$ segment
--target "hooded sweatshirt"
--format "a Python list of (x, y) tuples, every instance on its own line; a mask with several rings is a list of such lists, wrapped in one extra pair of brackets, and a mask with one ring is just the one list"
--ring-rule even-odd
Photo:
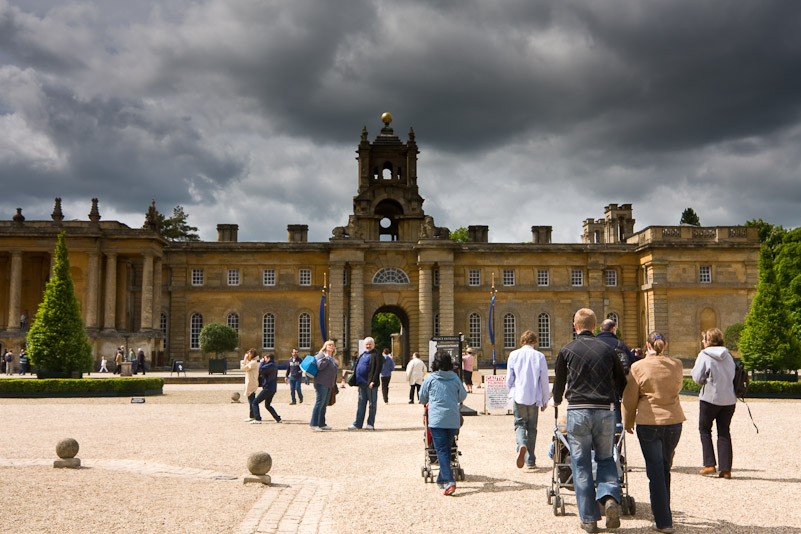
[(733, 358), (726, 347), (720, 346), (708, 346), (699, 353), (692, 371), (692, 378), (698, 384), (703, 386), (698, 399), (719, 406), (728, 406), (736, 403), (736, 397), (733, 383), (735, 371), (735, 366)]
[(467, 393), (458, 375), (452, 371), (438, 371), (428, 375), (423, 382), (419, 395), (420, 403), (428, 405), (428, 426), (434, 428), (458, 429), (460, 425), (460, 416), (459, 403), (466, 399)]

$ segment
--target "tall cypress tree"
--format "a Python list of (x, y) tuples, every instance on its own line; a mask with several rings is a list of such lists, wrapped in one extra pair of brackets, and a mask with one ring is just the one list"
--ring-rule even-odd
[(760, 251), (759, 268), (759, 281), (757, 291), (746, 319), (745, 327), (740, 338), (739, 345), (740, 355), (746, 367), (751, 370), (764, 370), (781, 371), (798, 368), (801, 358), (801, 352), (798, 341), (793, 334), (793, 325), (784, 303), (774, 270), (771, 250), (763, 246)]
[(91, 371), (92, 361), (92, 349), (88, 341), (80, 310), (80, 305), (75, 295), (73, 282), (71, 278), (69, 260), (65, 239), (65, 233), (61, 233), (58, 237), (55, 253), (55, 264), (53, 270), (53, 275), (47, 283), (43, 298), (35, 316), (35, 320), (27, 335), (27, 348), (32, 363), (49, 371), (66, 373)]

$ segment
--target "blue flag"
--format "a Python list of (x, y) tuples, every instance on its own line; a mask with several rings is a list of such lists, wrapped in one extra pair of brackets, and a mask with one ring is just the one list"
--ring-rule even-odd
[(493, 295), (491, 301), (489, 313), (489, 330), (490, 340), (493, 345), (495, 344), (494, 332), (493, 327), (493, 313), (494, 303), (497, 296)]
[(321, 298), (319, 313), (320, 328), (322, 335), (323, 342), (327, 341), (327, 335), (325, 325), (325, 294), (323, 294)]

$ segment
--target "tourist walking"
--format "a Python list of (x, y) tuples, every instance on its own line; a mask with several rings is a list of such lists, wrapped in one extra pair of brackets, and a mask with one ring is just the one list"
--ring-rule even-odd
[(253, 399), (253, 414), (254, 420), (250, 423), (258, 425), (261, 421), (259, 405), (264, 400), (265, 407), (277, 423), (282, 423), (281, 418), (271, 404), (277, 389), (277, 366), (274, 362), (273, 354), (266, 354), (261, 361), (258, 370), (258, 374), (259, 382), (262, 388), (261, 392)]
[(703, 336), (704, 349), (699, 353), (692, 371), (693, 381), (702, 386), (699, 396), (699, 430), (702, 447), (703, 467), (698, 474), (705, 475), (714, 475), (716, 471), (716, 457), (711, 434), (713, 421), (717, 429), (717, 439), (719, 478), (731, 479), (733, 456), (730, 425), (736, 406), (736, 395), (734, 389), (735, 364), (733, 358), (724, 344), (724, 333), (716, 327), (706, 331)]
[[(577, 311), (574, 317), (574, 329), (577, 335), (576, 339), (561, 349), (557, 357), (553, 390), (553, 400), (555, 407), (560, 404), (564, 395), (568, 402), (567, 411), (567, 435), (570, 452), (577, 504), (582, 529), (588, 532), (598, 532), (597, 522), (600, 518), (599, 503), (606, 511), (606, 528), (613, 529), (620, 526), (620, 505), (621, 490), (615, 461), (613, 457), (615, 421), (614, 404), (625, 388), (626, 378), (621, 362), (611, 347), (594, 337), (592, 332), (596, 325), (596, 316), (592, 310), (584, 308)], [(597, 464), (597, 475), (593, 477), (592, 451)]]
[(511, 352), (507, 361), (507, 378), (508, 398), (513, 401), (514, 426), (517, 450), (517, 467), (521, 469), (525, 466), (530, 469), (536, 468), (535, 444), (537, 433), (538, 412), (546, 409), (549, 397), (549, 385), (547, 364), (544, 354), (534, 349), (537, 342), (537, 336), (532, 330), (527, 330), (520, 336), (520, 348)]
[(651, 507), (655, 522), (653, 528), (660, 532), (673, 532), (673, 523), (670, 505), (670, 493), (671, 471), (675, 450), (680, 438), (685, 417), (680, 404), (679, 395), (683, 380), (683, 366), (681, 361), (666, 354), (667, 342), (661, 333), (654, 331), (648, 337), (645, 358), (632, 364), (623, 396), (622, 408), (624, 429), (631, 434), (635, 425), (646, 468), (649, 483)]
[(19, 375), (26, 375), (29, 371), (29, 359), (25, 348), (20, 349), (19, 360), (20, 366)]
[(338, 366), (334, 357), (337, 352), (335, 344), (332, 340), (327, 340), (315, 358), (318, 368), (317, 376), (315, 375), (314, 385), (316, 397), (310, 423), (310, 427), (315, 431), (331, 430), (333, 428), (326, 424), (325, 418), (328, 404), (333, 391), (336, 386), (336, 379), (338, 370)]
[(12, 375), (14, 368), (14, 353), (10, 349), (5, 353), (6, 375)]
[(466, 352), (462, 356), (462, 379), (466, 387), (467, 393), (472, 393), (472, 389), (473, 385), (472, 376), (474, 368), (474, 361), (475, 361), (472, 348), (467, 348)]
[(259, 362), (257, 356), (256, 348), (252, 348), (246, 352), (243, 359), (240, 363), (240, 369), (245, 371), (245, 380), (244, 397), (247, 398), (249, 406), (249, 418), (244, 421), (248, 422), (253, 421), (257, 419), (256, 415), (258, 408), (253, 406), (259, 381)]
[(107, 360), (105, 356), (101, 356), (101, 360), (99, 372), (102, 373), (104, 372), (107, 373), (109, 372), (107, 368)]
[(385, 404), (388, 404), (388, 400), (389, 384), (395, 367), (395, 363), (390, 350), (391, 349), (385, 348), (382, 354), (384, 360), (380, 376), (382, 394)]
[(123, 350), (121, 346), (117, 351), (115, 357), (115, 370), (113, 374), (121, 374), (122, 365), (123, 361)]
[(288, 363), (285, 380), (289, 383), (291, 399), (290, 405), (296, 405), (296, 396), (297, 394), (297, 399), (301, 404), (303, 401), (303, 395), (301, 390), (301, 386), (303, 378), (303, 374), (300, 365), (302, 362), (297, 348), (293, 348), (291, 352), (291, 356)]
[[(382, 355), (375, 348), (375, 341), (371, 336), (364, 339), (365, 350), (358, 358), (355, 366), (356, 382), (359, 389), (357, 411), (354, 423), (348, 427), (348, 430), (362, 429), (364, 422), (365, 414), (367, 414), (367, 421), (366, 430), (374, 430), (374, 426), (377, 407), (377, 393), (380, 382), (380, 376), (385, 360)], [(366, 409), (369, 402), (369, 411)]]
[(465, 400), (467, 396), (466, 390), (458, 376), (453, 370), (453, 364), (450, 354), (445, 351), (436, 351), (432, 365), (432, 373), (427, 376), (422, 385), (420, 392), (420, 403), (428, 406), (428, 427), (432, 437), (439, 465), (439, 470), (437, 481), (438, 486), (444, 490), (443, 495), (453, 495), (456, 487), (451, 465), (451, 449), (461, 424), (461, 418), (459, 404)]
[(410, 385), (409, 400), (409, 404), (414, 404), (415, 391), (419, 402), (419, 392), (425, 376), (426, 370), (426, 365), (419, 357), (418, 353), (414, 352), (411, 360), (407, 363), (406, 373), (407, 379)]
[[(633, 353), (622, 340), (617, 337), (617, 323), (612, 319), (605, 319), (600, 325), (600, 330), (596, 336), (596, 338), (602, 341), (614, 349), (623, 366), (625, 374), (629, 374), (631, 365), (641, 358), (635, 357)], [(615, 406), (615, 417), (616, 423), (621, 423), (622, 419), (620, 405), (620, 399), (616, 399)]]
[(136, 369), (133, 374), (137, 374), (137, 370), (141, 371), (142, 374), (145, 375), (145, 354), (144, 350), (140, 347), (137, 352)]

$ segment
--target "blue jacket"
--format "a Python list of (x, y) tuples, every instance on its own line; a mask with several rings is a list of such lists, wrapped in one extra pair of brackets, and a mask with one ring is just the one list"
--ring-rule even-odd
[(381, 373), (381, 377), (386, 377), (391, 376), (392, 372), (395, 368), (395, 363), (391, 355), (384, 356), (385, 360), (382, 369)]
[(277, 373), (278, 369), (275, 363), (272, 360), (267, 363), (261, 363), (259, 367), (259, 381), (262, 388), (269, 392), (277, 392)]
[(428, 405), (428, 427), (438, 428), (458, 429), (460, 425), (459, 403), (466, 399), (467, 393), (458, 375), (452, 371), (438, 371), (428, 375), (422, 384), (419, 394), (420, 402)]
[(318, 366), (318, 372), (314, 379), (315, 384), (331, 388), (335, 387), (338, 368), (336, 361), (332, 357), (328, 357), (325, 353), (318, 353), (315, 358)]

